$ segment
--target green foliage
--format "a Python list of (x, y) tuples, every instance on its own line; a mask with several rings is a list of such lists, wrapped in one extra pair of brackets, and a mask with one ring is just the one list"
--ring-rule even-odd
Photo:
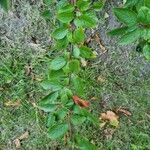
[[(91, 59), (92, 58), (96, 58), (91, 48), (87, 47), (84, 43), (86, 38), (85, 32), (85, 28), (91, 28), (96, 27), (97, 23), (97, 17), (95, 12), (102, 8), (104, 4), (100, 1), (92, 3), (88, 0), (84, 1), (83, 0), (79, 0), (74, 4), (72, 4), (67, 1), (61, 1), (57, 3), (56, 8), (56, 20), (60, 26), (53, 31), (52, 36), (56, 41), (54, 48), (56, 50), (62, 51), (61, 55), (56, 57), (51, 61), (49, 66), (50, 72), (47, 79), (41, 83), (42, 87), (46, 90), (50, 90), (50, 93), (39, 102), (38, 108), (46, 112), (50, 112), (47, 119), (48, 135), (52, 140), (59, 139), (67, 133), (72, 134), (72, 126), (78, 126), (82, 124), (86, 121), (89, 121), (95, 125), (97, 125), (97, 117), (94, 117), (88, 110), (84, 108), (84, 100), (78, 97), (78, 96), (85, 97), (84, 88), (84, 83), (82, 79), (79, 75), (81, 68), (80, 59), (83, 58)], [(95, 149), (95, 146), (91, 144), (88, 140), (83, 139), (82, 142), (78, 142), (76, 143), (80, 149)], [(44, 0), (45, 4), (51, 5), (51, 0)], [(69, 136), (67, 140), (74, 143), (75, 141)], [(78, 99), (73, 99), (74, 95), (79, 95), (74, 97)], [(83, 103), (81, 107), (79, 103)]]
[(11, 4), (10, 0), (0, 0), (0, 4), (5, 11), (8, 11), (10, 7), (10, 2)]
[[(146, 46), (149, 43), (150, 39), (150, 4), (148, 0), (127, 0), (125, 4), (124, 8), (115, 8), (114, 11), (115, 16), (117, 17), (119, 21), (120, 21), (125, 25), (120, 28), (115, 29), (109, 32), (109, 34), (113, 36), (117, 36), (117, 35), (121, 37), (119, 43), (122, 45), (130, 44), (137, 41), (140, 43), (145, 43)], [(145, 56), (145, 49), (144, 47), (143, 52), (145, 57), (148, 58), (146, 54)]]

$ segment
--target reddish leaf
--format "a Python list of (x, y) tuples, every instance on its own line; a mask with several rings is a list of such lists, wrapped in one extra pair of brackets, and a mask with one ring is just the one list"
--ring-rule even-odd
[(82, 99), (75, 95), (75, 96), (72, 97), (75, 104), (79, 105), (81, 107), (89, 107), (90, 103), (89, 102)]

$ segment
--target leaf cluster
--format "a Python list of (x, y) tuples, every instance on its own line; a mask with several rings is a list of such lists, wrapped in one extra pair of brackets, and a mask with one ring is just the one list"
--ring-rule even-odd
[(112, 30), (112, 31), (108, 33), (113, 36), (120, 36), (119, 44), (123, 45), (130, 44), (136, 41), (140, 42), (139, 43), (137, 49), (143, 51), (144, 56), (148, 59), (150, 59), (150, 1), (148, 0), (127, 0), (123, 8), (114, 8), (114, 13), (118, 20), (123, 24), (122, 27)]

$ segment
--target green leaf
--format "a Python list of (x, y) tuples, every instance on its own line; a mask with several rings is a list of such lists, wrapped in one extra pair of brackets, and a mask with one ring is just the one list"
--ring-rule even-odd
[(63, 88), (62, 87), (58, 82), (57, 82), (46, 80), (48, 81), (43, 81), (41, 84), (41, 86), (44, 88), (42, 89), (48, 90), (57, 91)]
[(42, 15), (45, 19), (50, 20), (50, 19), (52, 15), (52, 14), (49, 10), (45, 10), (42, 14)]
[(68, 39), (66, 37), (62, 39), (56, 41), (54, 49), (59, 50), (61, 50), (66, 49), (69, 43)]
[(56, 118), (54, 114), (49, 114), (47, 120), (47, 127), (52, 127), (50, 126), (54, 125), (55, 121)]
[(73, 51), (73, 55), (75, 58), (79, 58), (80, 54), (80, 49), (76, 46), (74, 46)]
[(139, 0), (127, 0), (125, 4), (125, 7), (132, 7), (136, 5)]
[(84, 123), (86, 119), (86, 117), (81, 115), (78, 115), (74, 114), (71, 118), (72, 123), (75, 125), (80, 125)]
[(95, 58), (95, 54), (94, 56), (92, 49), (91, 51), (91, 48), (85, 46), (81, 46), (80, 49), (80, 53), (81, 57), (89, 59), (90, 58)]
[(10, 8), (10, 0), (0, 0), (0, 4), (5, 11), (8, 11)]
[(73, 36), (74, 42), (79, 43), (83, 43), (85, 39), (85, 36), (84, 31), (82, 27), (78, 27), (80, 28), (77, 28), (74, 32)]
[(132, 11), (126, 8), (115, 8), (114, 11), (114, 13), (119, 20), (129, 26), (132, 26), (137, 24), (137, 15)]
[(52, 36), (56, 39), (62, 39), (67, 35), (68, 31), (69, 30), (65, 27), (61, 27), (57, 29), (52, 33)]
[(64, 123), (60, 123), (62, 124), (57, 124), (50, 128), (48, 132), (49, 139), (50, 138), (53, 140), (55, 140), (64, 136), (64, 135), (68, 130), (69, 126), (68, 128), (68, 124)]
[(76, 138), (76, 143), (79, 149), (82, 150), (99, 150), (99, 148), (95, 146), (95, 145), (90, 142), (89, 141), (89, 140), (85, 138), (78, 135), (76, 135), (75, 140)]
[(56, 113), (57, 117), (59, 120), (63, 120), (66, 116), (68, 112), (69, 111), (65, 108), (60, 108)]
[(77, 2), (77, 6), (81, 11), (85, 11), (89, 9), (89, 6), (91, 2), (87, 0), (88, 1), (78, 0)]
[(98, 117), (96, 117), (88, 111), (89, 110), (84, 109), (83, 112), (86, 117), (87, 115), (87, 120), (88, 120), (96, 126), (99, 126), (100, 123)]
[(66, 4), (68, 5), (62, 7), (58, 9), (58, 13), (70, 13), (74, 11), (74, 6), (70, 4)]
[(85, 13), (74, 20), (74, 22), (77, 27), (92, 28), (96, 27), (98, 19), (97, 18), (95, 14), (91, 12), (86, 12), (88, 13)]
[(122, 28), (113, 29), (112, 31), (108, 32), (109, 35), (114, 36), (121, 35), (125, 34), (128, 28), (126, 27), (120, 27)]
[(50, 66), (51, 70), (58, 70), (64, 67), (66, 63), (66, 60), (62, 57), (58, 57), (54, 59), (51, 61), (51, 62)]
[(145, 29), (141, 29), (141, 37), (145, 39), (145, 40), (149, 40), (150, 38), (150, 29), (146, 28)]
[(58, 92), (53, 92), (49, 94), (43, 98), (40, 102), (47, 104), (47, 103), (51, 103), (56, 101), (59, 95)]
[(56, 104), (50, 104), (40, 103), (38, 106), (38, 108), (44, 111), (45, 112), (54, 112), (56, 110), (57, 106)]
[(52, 4), (54, 0), (44, 0), (44, 3), (47, 5), (51, 5)]
[(138, 21), (142, 23), (142, 24), (149, 25), (150, 23), (150, 9), (144, 6), (142, 7), (141, 7), (138, 13)]
[(74, 59), (75, 60), (71, 60), (69, 63), (69, 68), (70, 72), (74, 73), (78, 73), (80, 70), (80, 62), (78, 60)]
[(96, 2), (94, 2), (93, 7), (93, 8), (95, 11), (99, 11), (103, 8), (104, 4), (104, 2), (100, 1)]
[(140, 30), (137, 29), (133, 31), (128, 33), (121, 37), (120, 41), (119, 42), (120, 45), (126, 45), (134, 42), (140, 38), (141, 34), (139, 33), (141, 33)]
[(73, 12), (64, 12), (62, 13), (58, 13), (57, 18), (57, 19), (63, 23), (69, 23), (73, 20), (74, 16)]
[(80, 96), (82, 95), (83, 97), (84, 92), (83, 81), (80, 79), (82, 78), (80, 78), (76, 75), (72, 75), (72, 82), (75, 89), (75, 93)]
[(150, 8), (150, 1), (148, 0), (144, 0), (144, 5), (149, 8)]
[(143, 53), (146, 59), (150, 60), (150, 45), (146, 44), (148, 45), (145, 45), (143, 49)]
[(69, 42), (73, 43), (73, 36), (72, 32), (68, 32), (67, 37), (67, 38)]

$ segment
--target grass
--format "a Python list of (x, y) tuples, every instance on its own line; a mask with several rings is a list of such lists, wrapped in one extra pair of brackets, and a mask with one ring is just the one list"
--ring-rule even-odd
[[(1, 115), (0, 124), (1, 135), (0, 138), (0, 148), (8, 150), (15, 149), (13, 142), (15, 138), (16, 138), (26, 131), (30, 133), (29, 138), (22, 141), (21, 150), (30, 149), (34, 150), (51, 149), (55, 149), (56, 143), (52, 143), (47, 137), (46, 121), (46, 115), (42, 113), (33, 106), (33, 103), (36, 103), (46, 94), (40, 86), (40, 80), (44, 78), (47, 66), (47, 62), (49, 61), (46, 56), (47, 54), (51, 56), (49, 52), (49, 41), (48, 36), (51, 29), (45, 22), (41, 24), (42, 19), (38, 11), (39, 4), (36, 8), (25, 2), (20, 2), (17, 8), (21, 10), (20, 15), (27, 14), (27, 15), (21, 17), (21, 19), (25, 17), (26, 23), (23, 27), (25, 32), (21, 35), (20, 33), (21, 29), (17, 32), (12, 31), (7, 32), (11, 35), (16, 35), (15, 39), (8, 41), (4, 39), (0, 46), (1, 62), (0, 79), (1, 77), (0, 86), (1, 95), (0, 93), (0, 117)], [(85, 92), (86, 98), (96, 97), (96, 100), (91, 100), (94, 114), (99, 116), (101, 112), (105, 112), (108, 110), (114, 110), (120, 107), (122, 107), (130, 111), (132, 115), (128, 117), (123, 114), (119, 115), (119, 127), (115, 129), (108, 125), (107, 127), (97, 129), (95, 127), (86, 125), (81, 127), (81, 132), (98, 145), (103, 150), (148, 150), (150, 146), (150, 129), (149, 125), (150, 117), (149, 111), (150, 105), (149, 98), (150, 100), (150, 76), (147, 72), (147, 75), (141, 73), (142, 69), (147, 62), (142, 58), (139, 58), (139, 54), (133, 51), (122, 51), (114, 45), (106, 48), (109, 48), (107, 61), (104, 61), (99, 58), (93, 62), (90, 62), (89, 66), (81, 73), (86, 85)], [(32, 36), (36, 36), (37, 39), (40, 39), (40, 48), (35, 49), (28, 46), (27, 42)], [(5, 103), (9, 101), (15, 101), (20, 100), (22, 104), (18, 107), (12, 107), (5, 106)], [(4, 22), (8, 25), (11, 21), (11, 17), (6, 15)], [(12, 26), (16, 20), (12, 20)], [(48, 52), (43, 51), (44, 47)], [(129, 57), (124, 57), (126, 53)], [(27, 40), (23, 38), (27, 36)], [(3, 26), (3, 22), (0, 25)], [(99, 76), (101, 78), (97, 80)]]

